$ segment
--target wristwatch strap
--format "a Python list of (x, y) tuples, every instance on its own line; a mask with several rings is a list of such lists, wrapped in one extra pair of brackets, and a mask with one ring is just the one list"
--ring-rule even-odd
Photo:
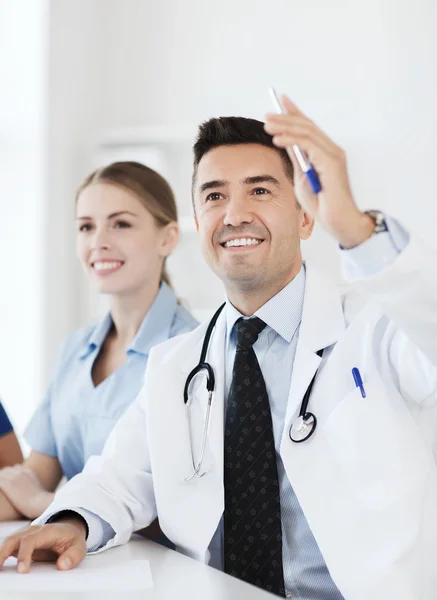
[(385, 219), (385, 215), (381, 211), (375, 210), (368, 210), (363, 212), (366, 214), (373, 220), (374, 224), (373, 234), (377, 234), (383, 232), (387, 232), (388, 230), (387, 224)]

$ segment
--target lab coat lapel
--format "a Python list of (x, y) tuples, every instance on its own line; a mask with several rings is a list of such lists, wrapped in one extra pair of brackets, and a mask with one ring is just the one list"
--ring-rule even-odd
[[(336, 285), (315, 269), (307, 266), (305, 291), (302, 318), (293, 369), (289, 393), (283, 439), (288, 437), (288, 431), (291, 423), (298, 414), (305, 393), (322, 359), (317, 354), (318, 350), (326, 348), (336, 342), (345, 328), (345, 324), (340, 294)], [(311, 411), (311, 403), (308, 410)]]
[[(167, 375), (176, 370), (175, 376), (168, 382), (165, 406), (159, 403), (153, 420), (158, 425), (159, 433), (154, 429), (157, 441), (154, 445), (160, 469), (156, 469), (155, 479), (158, 514), (164, 532), (173, 542), (179, 551), (198, 560), (209, 561), (208, 548), (220, 522), (224, 508), (223, 477), (223, 407), (225, 336), (226, 319), (222, 313), (217, 321), (206, 358), (215, 373), (215, 388), (212, 404), (205, 452), (200, 471), (205, 475), (187, 480), (193, 473), (191, 451), (197, 466), (200, 459), (208, 400), (205, 376), (198, 375), (190, 389), (191, 449), (190, 443), (186, 408), (182, 401), (183, 390), (188, 376), (199, 363), (202, 346), (207, 328), (207, 322), (188, 334), (169, 358), (169, 363), (161, 368)], [(170, 451), (166, 448), (169, 433), (173, 443)], [(162, 438), (165, 423), (168, 418), (171, 426), (165, 428), (165, 439)], [(158, 384), (157, 389), (162, 391), (162, 386)]]

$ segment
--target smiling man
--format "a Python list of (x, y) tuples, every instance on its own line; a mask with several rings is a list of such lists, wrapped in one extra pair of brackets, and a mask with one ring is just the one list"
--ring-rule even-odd
[[(437, 474), (433, 450), (437, 433), (437, 290), (436, 257), (392, 220), (377, 211), (362, 213), (356, 206), (350, 189), (344, 153), (285, 97), (286, 115), (268, 115), (266, 124), (251, 119), (228, 117), (213, 119), (202, 125), (194, 149), (193, 202), (202, 250), (209, 265), (225, 285), (227, 300), (213, 323), (158, 346), (150, 354), (143, 391), (115, 428), (101, 457), (92, 457), (83, 472), (66, 485), (36, 525), (7, 539), (0, 551), (0, 565), (12, 552), (18, 555), (19, 572), (28, 572), (31, 560), (56, 555), (59, 570), (76, 566), (87, 553), (127, 542), (134, 531), (150, 524), (158, 514), (163, 531), (179, 551), (277, 595), (310, 600), (433, 600), (437, 586)], [(303, 264), (299, 241), (310, 237), (315, 219), (340, 243), (345, 276), (364, 298), (360, 304), (339, 293), (336, 286), (314, 268)], [(319, 175), (323, 191), (315, 197), (291, 152), (284, 150), (296, 143), (306, 152)], [(208, 371), (208, 382), (201, 375), (186, 383), (200, 359), (202, 372)]]
[[(254, 120), (229, 117), (220, 119), (213, 119), (201, 127), (198, 140), (194, 148), (194, 168), (193, 183), (194, 205), (203, 254), (210, 267), (223, 282), (233, 305), (246, 315), (251, 315), (293, 279), (302, 267), (300, 240), (309, 238), (314, 224), (313, 218), (299, 206), (295, 198), (293, 182), (293, 168), (287, 153), (274, 147), (271, 136), (266, 133), (261, 123)], [(249, 138), (253, 143), (244, 143)]]

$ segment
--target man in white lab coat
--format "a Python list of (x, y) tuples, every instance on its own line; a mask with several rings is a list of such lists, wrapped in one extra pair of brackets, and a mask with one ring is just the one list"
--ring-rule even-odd
[[(434, 455), (437, 427), (437, 257), (392, 220), (378, 212), (360, 213), (351, 194), (344, 153), (284, 96), (287, 115), (268, 115), (265, 126), (250, 119), (229, 118), (213, 119), (201, 127), (194, 154), (193, 200), (202, 249), (209, 266), (224, 282), (228, 300), (215, 325), (205, 358), (216, 376), (204, 456), (202, 452), (203, 433), (208, 420), (206, 378), (199, 375), (188, 388), (190, 421), (188, 425), (184, 395), (185, 380), (198, 362), (208, 324), (155, 348), (151, 353), (144, 387), (136, 402), (115, 427), (102, 456), (91, 458), (84, 472), (72, 480), (58, 494), (39, 524), (6, 540), (0, 552), (0, 564), (12, 553), (18, 554), (18, 571), (27, 572), (31, 561), (54, 551), (59, 569), (71, 569), (90, 551), (98, 551), (128, 541), (132, 532), (150, 524), (158, 514), (161, 527), (179, 551), (275, 593), (308, 600), (431, 600), (437, 597), (437, 474)], [(344, 274), (359, 295), (344, 295), (316, 269), (302, 264), (299, 240), (310, 237), (315, 219), (340, 245)], [(322, 191), (314, 194), (291, 149), (286, 152), (296, 143), (305, 151), (319, 175)]]

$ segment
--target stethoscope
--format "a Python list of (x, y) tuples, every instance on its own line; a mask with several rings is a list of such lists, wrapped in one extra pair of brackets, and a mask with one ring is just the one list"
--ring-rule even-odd
[[(198, 365), (190, 372), (186, 380), (184, 388), (184, 401), (186, 409), (189, 432), (189, 440), (193, 472), (185, 481), (190, 481), (195, 478), (200, 478), (204, 476), (206, 472), (201, 472), (205, 453), (210, 421), (211, 410), (215, 386), (215, 375), (212, 366), (206, 361), (206, 357), (215, 325), (226, 303), (223, 303), (213, 316), (209, 323), (205, 334), (200, 357)], [(206, 372), (206, 387), (208, 396), (203, 434), (202, 439), (200, 456), (197, 465), (195, 460), (192, 441), (190, 411), (192, 401), (189, 395), (189, 388), (195, 377), (202, 372)], [(293, 422), (289, 430), (289, 436), (291, 441), (295, 443), (301, 443), (309, 439), (315, 432), (317, 425), (317, 420), (315, 415), (307, 410), (310, 396), (317, 374), (317, 370), (307, 389), (302, 401), (298, 417)], [(317, 352), (318, 356), (322, 357), (323, 349)]]

